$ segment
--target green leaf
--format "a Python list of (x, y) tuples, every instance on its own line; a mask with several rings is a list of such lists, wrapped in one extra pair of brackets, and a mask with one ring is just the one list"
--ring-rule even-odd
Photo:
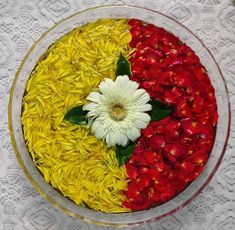
[(120, 55), (119, 59), (117, 63), (116, 76), (122, 75), (126, 75), (130, 76), (131, 74), (130, 68), (130, 64), (126, 58), (121, 54)]
[(158, 121), (168, 116), (172, 113), (173, 109), (172, 107), (157, 100), (153, 100), (149, 102), (152, 106), (152, 110), (150, 115), (151, 117), (151, 121)]
[(116, 157), (119, 163), (119, 166), (123, 165), (124, 163), (128, 161), (132, 154), (133, 150), (135, 146), (135, 143), (131, 142), (126, 146), (125, 147), (118, 145), (116, 147)]
[(87, 111), (84, 111), (83, 109), (83, 105), (79, 105), (81, 106), (77, 106), (68, 111), (64, 118), (66, 120), (70, 122), (70, 123), (83, 125), (87, 124), (87, 118), (86, 120)]

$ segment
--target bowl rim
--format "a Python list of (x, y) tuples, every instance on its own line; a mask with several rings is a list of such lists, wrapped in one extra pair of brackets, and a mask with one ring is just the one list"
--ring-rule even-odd
[[(107, 5), (92, 7), (86, 9), (72, 14), (56, 23), (41, 36), (31, 47), (23, 58), (14, 78), (11, 89), (10, 94), (8, 106), (8, 127), (9, 129), (11, 142), (18, 162), (23, 170), (24, 173), (33, 186), (39, 193), (43, 197), (56, 208), (69, 215), (93, 224), (104, 226), (119, 227), (136, 226), (157, 221), (165, 217), (173, 214), (186, 206), (202, 192), (209, 183), (216, 172), (224, 156), (227, 147), (230, 134), (231, 120), (231, 108), (226, 81), (219, 66), (211, 52), (199, 37), (187, 27), (173, 18), (159, 11), (151, 9), (144, 7), (132, 5), (113, 5), (107, 4)], [(207, 179), (193, 195), (187, 200), (180, 205), (169, 212), (165, 213), (162, 215), (149, 219), (146, 221), (141, 221), (128, 224), (124, 224), (105, 222), (87, 218), (81, 215), (74, 213), (63, 206), (59, 204), (44, 191), (32, 177), (24, 164), (17, 146), (15, 139), (12, 122), (12, 103), (17, 80), (24, 65), (30, 54), (40, 41), (44, 39), (48, 33), (49, 33), (62, 23), (71, 18), (91, 10), (95, 10), (101, 8), (111, 8), (109, 7), (115, 8), (122, 7), (126, 8), (130, 8), (141, 9), (153, 12), (161, 15), (173, 21), (177, 24), (183, 27), (195, 37), (209, 54), (217, 67), (224, 85), (226, 95), (228, 110), (228, 124), (225, 141), (223, 145), (222, 151), (213, 169), (209, 175)]]

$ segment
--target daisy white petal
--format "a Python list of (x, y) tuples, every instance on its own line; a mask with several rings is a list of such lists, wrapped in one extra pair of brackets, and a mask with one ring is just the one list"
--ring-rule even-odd
[(149, 104), (144, 104), (142, 105), (138, 105), (138, 107), (137, 109), (135, 105), (134, 105), (131, 107), (133, 111), (134, 110), (139, 112), (143, 112), (144, 110), (144, 112), (152, 110), (152, 106)]
[(93, 92), (89, 94), (87, 98), (87, 100), (98, 103), (100, 103), (101, 99), (100, 101), (101, 97), (101, 94), (97, 92)]
[(146, 95), (146, 91), (143, 89), (139, 89), (135, 91), (135, 95), (134, 96), (136, 105), (138, 103), (139, 105), (139, 103), (143, 104), (147, 103), (150, 99), (150, 97), (147, 93)]
[(127, 75), (123, 75), (125, 76), (118, 76), (115, 82), (116, 84), (116, 88), (117, 88), (119, 92), (121, 88), (122, 91), (123, 93), (127, 98), (127, 96), (131, 96), (135, 91), (138, 87), (138, 83), (131, 81), (129, 79)]
[(106, 79), (100, 83), (99, 88), (102, 93), (93, 92), (87, 97), (88, 103), (82, 108), (88, 111), (87, 117), (91, 126), (91, 130), (97, 138), (105, 140), (108, 146), (120, 145), (124, 146), (128, 144), (129, 140), (134, 141), (140, 136), (140, 131), (142, 128), (146, 128), (150, 120), (150, 116), (145, 112), (151, 110), (152, 106), (148, 102), (151, 98), (144, 89), (138, 89), (139, 85), (135, 82), (129, 80), (128, 76), (124, 75), (125, 76), (117, 76), (116, 80)]
[(115, 81), (115, 83), (116, 87), (120, 88), (125, 87), (127, 82), (129, 82), (129, 77), (126, 75), (120, 76), (122, 75), (118, 76), (117, 77)]
[(117, 144), (120, 145), (125, 146), (128, 142), (130, 138), (128, 138), (128, 136), (123, 133), (118, 132), (117, 135)]
[(106, 142), (109, 147), (113, 146), (117, 143), (117, 139), (115, 133), (116, 132), (109, 132), (107, 136), (106, 134)]
[(95, 119), (91, 125), (91, 129), (92, 133), (94, 133), (95, 134), (97, 130), (101, 127), (100, 124), (101, 123), (96, 120)]
[(140, 131), (137, 127), (133, 127), (130, 129), (128, 129), (126, 133), (128, 137), (131, 141), (135, 141), (140, 135)]
[(83, 110), (90, 110), (91, 111), (96, 109), (97, 108), (97, 104), (95, 103), (88, 103), (83, 106)]
[(107, 79), (106, 77), (105, 81), (100, 83), (99, 88), (102, 94), (105, 95), (109, 94), (110, 92), (110, 88), (113, 88), (114, 87), (114, 83), (111, 79)]
[(134, 113), (136, 114), (131, 117), (132, 121), (135, 125), (137, 128), (141, 129), (146, 128), (151, 119), (149, 115), (145, 113), (143, 113), (137, 112), (139, 113)]

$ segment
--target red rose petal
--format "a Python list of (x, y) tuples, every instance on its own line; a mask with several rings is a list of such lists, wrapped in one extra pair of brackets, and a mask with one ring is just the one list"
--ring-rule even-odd
[(164, 153), (165, 155), (168, 159), (170, 161), (173, 163), (177, 161), (177, 160), (181, 158), (185, 155), (185, 151), (183, 147), (178, 143), (174, 143), (172, 144), (167, 144), (164, 149)]
[(182, 119), (181, 122), (183, 132), (184, 132), (189, 135), (197, 134), (199, 132), (200, 128), (200, 127), (197, 121), (194, 121), (194, 120), (190, 118), (185, 118), (187, 119)]
[(138, 169), (131, 164), (130, 163), (126, 163), (128, 164), (125, 164), (126, 169), (128, 177), (130, 178), (128, 179), (135, 180), (136, 180), (139, 173), (138, 174)]
[(137, 183), (136, 181), (139, 191), (143, 191), (145, 188), (149, 186), (150, 182), (150, 177), (147, 175), (143, 175), (145, 174), (141, 175), (140, 175), (137, 180)]
[(130, 181), (128, 187), (132, 191), (128, 193), (129, 198), (122, 204), (134, 211), (142, 210), (167, 201), (173, 197), (195, 179), (203, 170), (204, 166), (208, 159), (215, 137), (215, 127), (218, 120), (218, 116), (216, 104), (215, 92), (205, 69), (201, 64), (199, 59), (193, 50), (172, 34), (163, 29), (150, 24), (144, 24), (138, 20), (131, 20), (127, 23), (131, 26), (132, 39), (129, 46), (137, 48), (129, 60), (131, 64), (132, 76), (129, 77), (138, 83), (142, 88), (146, 89), (151, 98), (170, 104), (174, 107), (171, 115), (157, 122), (150, 122), (147, 128), (143, 129), (130, 159), (126, 165), (127, 174)]
[(189, 173), (193, 172), (195, 168), (195, 164), (191, 163), (192, 162), (185, 160), (187, 161), (182, 162), (181, 165), (181, 169), (185, 171), (185, 172), (189, 172)]
[(148, 174), (149, 176), (149, 173), (150, 169), (148, 167), (142, 166), (139, 168), (139, 173), (142, 174)]
[(142, 153), (143, 155), (143, 156), (148, 163), (151, 164), (155, 161), (157, 154), (157, 153), (151, 150), (146, 150)]
[(134, 183), (129, 183), (128, 186), (127, 192), (126, 190), (125, 193), (126, 197), (130, 200), (133, 200), (136, 196), (140, 194), (139, 190), (137, 186), (138, 185), (132, 184)]
[(165, 137), (163, 135), (155, 134), (150, 138), (149, 143), (150, 147), (154, 150), (158, 150), (164, 147), (165, 145)]
[(149, 188), (148, 191), (148, 199), (152, 200), (154, 202), (159, 202), (160, 200), (160, 196), (158, 192), (153, 188)]

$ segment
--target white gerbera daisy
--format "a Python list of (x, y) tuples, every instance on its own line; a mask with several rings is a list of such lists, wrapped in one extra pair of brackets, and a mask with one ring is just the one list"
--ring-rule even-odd
[(129, 140), (134, 141), (141, 135), (140, 130), (147, 127), (147, 126), (150, 121), (150, 116), (145, 112), (152, 109), (151, 105), (147, 103), (150, 99), (149, 94), (143, 89), (138, 89), (139, 85), (135, 82), (130, 80), (127, 75), (122, 76), (117, 76), (116, 80), (107, 79), (99, 84), (100, 93), (96, 92), (90, 93), (87, 98), (89, 102), (83, 106), (83, 110), (89, 111), (87, 115), (89, 123), (91, 126), (92, 133), (99, 139), (105, 139), (108, 146), (113, 146), (117, 144), (123, 146), (127, 145)]

